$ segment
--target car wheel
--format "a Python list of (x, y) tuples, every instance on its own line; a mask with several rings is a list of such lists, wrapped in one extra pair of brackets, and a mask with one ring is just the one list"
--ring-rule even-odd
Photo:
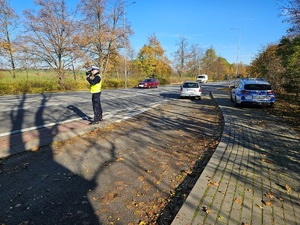
[(236, 107), (240, 107), (241, 104), (239, 102), (238, 104), (235, 96), (235, 105)]
[(232, 96), (232, 93), (230, 93), (230, 98), (233, 103), (234, 100)]

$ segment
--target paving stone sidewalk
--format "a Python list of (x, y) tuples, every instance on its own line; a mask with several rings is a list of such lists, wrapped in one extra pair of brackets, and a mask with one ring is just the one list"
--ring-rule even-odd
[(202, 224), (245, 224), (259, 225), (282, 224), (295, 225), (300, 224), (300, 166), (299, 162), (300, 142), (299, 133), (294, 132), (288, 125), (281, 123), (277, 117), (267, 115), (262, 108), (254, 107), (235, 108), (229, 100), (229, 93), (217, 91), (213, 95), (224, 117), (225, 124), (221, 142), (199, 179), (172, 223), (173, 225)]

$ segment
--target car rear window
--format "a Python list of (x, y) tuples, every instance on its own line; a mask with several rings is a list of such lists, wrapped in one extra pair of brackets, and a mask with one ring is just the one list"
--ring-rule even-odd
[(183, 86), (183, 88), (198, 88), (199, 86), (199, 84), (197, 83), (184, 83)]
[(272, 90), (271, 85), (265, 84), (247, 84), (243, 87), (247, 90)]

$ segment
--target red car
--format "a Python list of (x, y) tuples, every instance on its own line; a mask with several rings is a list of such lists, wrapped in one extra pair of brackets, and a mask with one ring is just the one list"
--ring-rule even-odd
[(153, 78), (147, 78), (145, 79), (138, 84), (138, 88), (158, 88), (159, 82), (157, 79)]

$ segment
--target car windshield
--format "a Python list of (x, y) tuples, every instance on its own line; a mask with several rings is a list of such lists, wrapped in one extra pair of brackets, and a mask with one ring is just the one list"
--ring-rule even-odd
[(198, 78), (205, 78), (205, 76), (198, 76)]
[(150, 82), (152, 80), (150, 79), (145, 79), (141, 82)]
[(197, 83), (184, 83), (183, 86), (183, 88), (198, 88), (199, 86), (199, 84)]
[(271, 85), (267, 84), (245, 84), (245, 89), (248, 90), (272, 90)]

